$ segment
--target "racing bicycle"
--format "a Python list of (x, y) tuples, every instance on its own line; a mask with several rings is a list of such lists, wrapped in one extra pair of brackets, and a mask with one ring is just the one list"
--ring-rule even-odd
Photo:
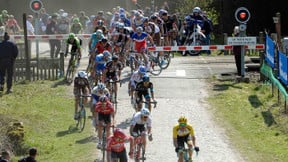
[[(76, 56), (78, 56), (78, 53), (74, 52), (76, 53), (71, 53), (71, 58), (70, 58), (68, 66), (66, 72), (66, 79), (67, 83), (71, 84), (73, 81), (73, 79), (75, 75), (77, 67), (77, 61)], [(66, 57), (68, 53), (66, 53), (65, 56)]]
[[(184, 147), (180, 147), (177, 155), (179, 158), (180, 155), (178, 154), (182, 154), (183, 158), (183, 160), (181, 161), (186, 162), (191, 162), (193, 161), (189, 159), (189, 148), (186, 147), (182, 148)], [(195, 146), (194, 150), (196, 153), (196, 155), (198, 155), (199, 149), (199, 147), (196, 148)]]
[(76, 127), (81, 133), (84, 129), (86, 121), (86, 112), (84, 104), (84, 99), (88, 97), (91, 97), (91, 95), (80, 95), (79, 98), (80, 98), (79, 103), (80, 110), (77, 113)]

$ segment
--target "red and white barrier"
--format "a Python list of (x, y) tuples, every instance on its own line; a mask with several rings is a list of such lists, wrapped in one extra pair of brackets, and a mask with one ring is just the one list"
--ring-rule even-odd
[[(148, 50), (151, 51), (187, 51), (194, 50), (198, 51), (203, 50), (232, 50), (234, 46), (230, 45), (204, 45), (202, 46), (165, 46), (149, 47)], [(68, 38), (69, 34), (61, 34), (57, 35), (29, 35), (27, 36), (28, 40), (41, 40), (60, 39), (58, 40), (66, 39)], [(257, 44), (255, 45), (247, 45), (246, 44), (245, 49), (252, 49), (261, 50), (265, 49), (265, 45), (263, 44)], [(76, 36), (82, 39), (89, 39), (91, 38), (91, 34), (76, 34)], [(24, 39), (24, 35), (10, 35), (10, 39), (11, 38), (14, 40)]]
[[(27, 35), (27, 39), (30, 40), (44, 40), (57, 39), (61, 40), (63, 39), (67, 39), (69, 35), (70, 34), (57, 34), (55, 35)], [(91, 34), (76, 34), (76, 36), (80, 38), (87, 39), (91, 38)], [(24, 35), (10, 35), (10, 38), (14, 40), (24, 39)]]
[[(233, 48), (233, 46), (231, 45), (205, 45), (203, 46), (167, 46), (149, 47), (148, 50), (151, 51), (188, 51), (193, 50), (197, 51), (204, 50), (232, 50)], [(255, 49), (259, 50), (261, 49), (265, 49), (265, 45), (263, 44), (258, 44), (254, 45), (247, 45), (246, 44), (245, 49)]]

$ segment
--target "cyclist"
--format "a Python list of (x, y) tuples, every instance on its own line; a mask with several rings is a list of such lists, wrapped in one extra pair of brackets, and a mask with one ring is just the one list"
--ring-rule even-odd
[[(152, 100), (155, 101), (154, 97), (154, 93), (153, 84), (150, 80), (149, 76), (147, 74), (145, 75), (144, 75), (141, 82), (137, 83), (135, 90), (135, 92), (136, 102), (138, 106), (138, 110), (139, 112), (142, 106), (143, 96), (145, 99), (147, 103), (148, 101), (148, 108), (151, 113), (151, 105), (150, 101), (152, 96)], [(148, 90), (148, 89), (150, 89), (150, 94)], [(150, 95), (151, 93), (151, 97)]]
[(154, 43), (154, 42), (151, 36), (145, 32), (143, 32), (143, 28), (141, 27), (137, 27), (136, 30), (137, 31), (133, 34), (131, 39), (135, 42), (135, 46), (134, 49), (135, 49), (137, 53), (141, 53), (145, 63), (148, 66), (146, 67), (150, 67), (148, 65), (148, 59), (146, 55), (145, 54), (145, 53), (147, 49), (147, 43), (146, 39), (148, 38), (148, 39), (152, 45), (153, 47)]
[(187, 122), (187, 118), (184, 116), (180, 116), (180, 117), (178, 120), (178, 124), (173, 127), (173, 142), (175, 149), (175, 150), (178, 155), (178, 162), (183, 162), (183, 152), (180, 150), (186, 146), (184, 146), (185, 142), (188, 146), (189, 150), (188, 152), (189, 156), (189, 161), (192, 162), (193, 145), (195, 150), (195, 151), (199, 152), (199, 147), (196, 146), (196, 139), (194, 134), (194, 130), (192, 126)]
[(133, 103), (134, 97), (134, 91), (136, 87), (136, 84), (139, 82), (141, 82), (143, 77), (146, 73), (146, 67), (144, 66), (139, 66), (139, 69), (133, 73), (128, 84), (128, 91), (129, 95), (131, 98), (131, 103)]
[(103, 53), (105, 49), (106, 50), (110, 52), (111, 52), (111, 47), (110, 43), (109, 43), (107, 38), (105, 37), (103, 37), (101, 41), (100, 41), (96, 44), (94, 52), (95, 50), (97, 54)]
[(73, 57), (76, 57), (77, 59), (77, 68), (80, 64), (81, 56), (82, 56), (81, 49), (82, 40), (77, 37), (76, 37), (74, 33), (70, 33), (66, 42), (66, 48), (65, 57), (67, 57), (69, 46), (69, 44), (72, 45), (71, 50), (71, 57), (69, 63), (70, 64), (72, 60)]
[[(75, 106), (74, 119), (77, 120), (79, 116), (78, 115), (78, 107), (80, 100), (80, 98), (81, 94), (87, 96), (89, 94), (91, 94), (91, 90), (90, 85), (88, 81), (87, 74), (85, 71), (79, 71), (77, 75), (74, 79), (74, 90), (73, 90), (75, 98)], [(84, 99), (84, 105), (86, 105), (88, 101), (88, 99), (86, 96)]]
[[(135, 113), (132, 119), (131, 118), (130, 130), (130, 134), (134, 137), (140, 134), (143, 142), (145, 152), (147, 150), (146, 147), (146, 136), (148, 133), (148, 137), (151, 142), (152, 140), (152, 120), (150, 116), (150, 111), (146, 108), (142, 108), (140, 112)], [(134, 144), (135, 146), (135, 142), (134, 140)]]
[(104, 25), (104, 21), (100, 19), (100, 20), (97, 21), (97, 26), (95, 27), (95, 31), (99, 30), (99, 29), (103, 31), (104, 36), (107, 37), (108, 32), (108, 28)]
[(96, 104), (99, 100), (99, 99), (101, 96), (105, 96), (109, 98), (110, 96), (109, 90), (104, 86), (106, 85), (102, 83), (98, 83), (98, 85), (93, 88), (92, 91), (92, 104), (91, 111), (93, 115), (93, 120), (92, 121), (93, 125), (95, 128), (95, 130), (97, 130), (96, 125), (97, 127), (96, 122), (96, 118), (94, 118), (95, 115), (96, 117), (95, 113), (94, 108)]
[[(120, 161), (121, 162), (128, 162), (127, 154), (126, 152), (125, 143), (129, 141), (130, 145), (129, 157), (133, 155), (133, 137), (130, 136), (125, 134), (122, 129), (118, 128), (116, 128), (113, 133), (113, 136), (110, 136), (107, 140), (107, 156), (112, 158), (111, 161), (114, 162), (118, 162), (118, 158)], [(109, 157), (107, 161), (109, 162)]]
[(106, 124), (106, 139), (110, 136), (110, 132), (111, 124), (114, 124), (114, 115), (115, 110), (112, 103), (110, 102), (106, 96), (102, 96), (99, 98), (99, 102), (96, 103), (95, 108), (95, 116), (97, 123), (96, 123), (98, 130), (98, 135), (99, 139), (97, 147), (99, 149), (101, 148), (101, 144), (102, 134), (104, 124)]
[(94, 66), (94, 62), (96, 54), (95, 52), (96, 46), (96, 44), (104, 38), (104, 35), (102, 34), (102, 30), (98, 30), (92, 34), (88, 44), (89, 44), (89, 56), (90, 54), (89, 60), (89, 64), (87, 68), (87, 71), (91, 71), (92, 70)]
[[(117, 81), (119, 81), (121, 74), (121, 72), (123, 68), (122, 64), (119, 60), (117, 55), (113, 55), (115, 56), (112, 56), (112, 60), (108, 62), (107, 62), (103, 75), (103, 79), (107, 85), (107, 82), (109, 82), (110, 78), (113, 82), (114, 80), (114, 89), (116, 99), (117, 97), (117, 92), (118, 90)], [(117, 102), (116, 100), (115, 102)], [(110, 92), (111, 94), (111, 91)]]
[(164, 33), (163, 31), (164, 41), (164, 45), (170, 46), (171, 44), (171, 32), (178, 32), (178, 28), (176, 23), (174, 19), (170, 16), (166, 10), (161, 9), (159, 12), (159, 15), (163, 21), (163, 25)]
[(92, 76), (96, 77), (96, 83), (97, 85), (99, 81), (102, 82), (104, 82), (102, 75), (104, 70), (105, 70), (106, 63), (108, 62), (110, 58), (109, 58), (111, 54), (110, 53), (110, 52), (106, 50), (101, 54), (100, 54), (95, 57), (94, 74)]

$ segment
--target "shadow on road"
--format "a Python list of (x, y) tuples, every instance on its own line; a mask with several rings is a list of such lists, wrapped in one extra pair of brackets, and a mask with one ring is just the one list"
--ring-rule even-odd
[(98, 141), (96, 140), (97, 138), (93, 136), (91, 136), (75, 141), (76, 144), (85, 144), (91, 142), (95, 143)]
[(63, 78), (61, 79), (51, 86), (51, 88), (56, 88), (56, 87), (65, 85), (69, 86), (71, 84), (67, 83), (67, 81)]
[(70, 125), (68, 129), (69, 130), (60, 131), (56, 133), (56, 137), (62, 137), (66, 135), (68, 135), (74, 133), (79, 133), (79, 129), (74, 125)]
[(131, 118), (128, 118), (124, 121), (123, 121), (115, 126), (118, 128), (125, 129), (129, 127), (130, 125)]
[(237, 83), (228, 84), (224, 83), (225, 84), (217, 84), (213, 85), (213, 90), (216, 91), (224, 91), (229, 89), (229, 87), (237, 88), (238, 89), (243, 89), (239, 86), (234, 85)]

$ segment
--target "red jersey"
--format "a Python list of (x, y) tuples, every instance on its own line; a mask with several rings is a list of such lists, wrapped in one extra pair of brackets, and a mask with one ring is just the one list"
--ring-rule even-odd
[(102, 53), (106, 50), (110, 52), (111, 52), (111, 46), (108, 42), (104, 45), (100, 40), (96, 45), (95, 48), (95, 52), (96, 50), (98, 54)]
[(132, 139), (132, 137), (130, 136), (126, 136), (126, 138), (122, 141), (116, 141), (114, 137), (115, 136), (110, 136), (107, 140), (107, 148), (106, 146), (107, 151), (120, 152), (124, 150), (125, 148), (125, 143)]
[(113, 104), (109, 101), (108, 101), (105, 103), (100, 102), (96, 103), (95, 108), (95, 112), (97, 112), (101, 114), (110, 114), (114, 113), (114, 109)]

